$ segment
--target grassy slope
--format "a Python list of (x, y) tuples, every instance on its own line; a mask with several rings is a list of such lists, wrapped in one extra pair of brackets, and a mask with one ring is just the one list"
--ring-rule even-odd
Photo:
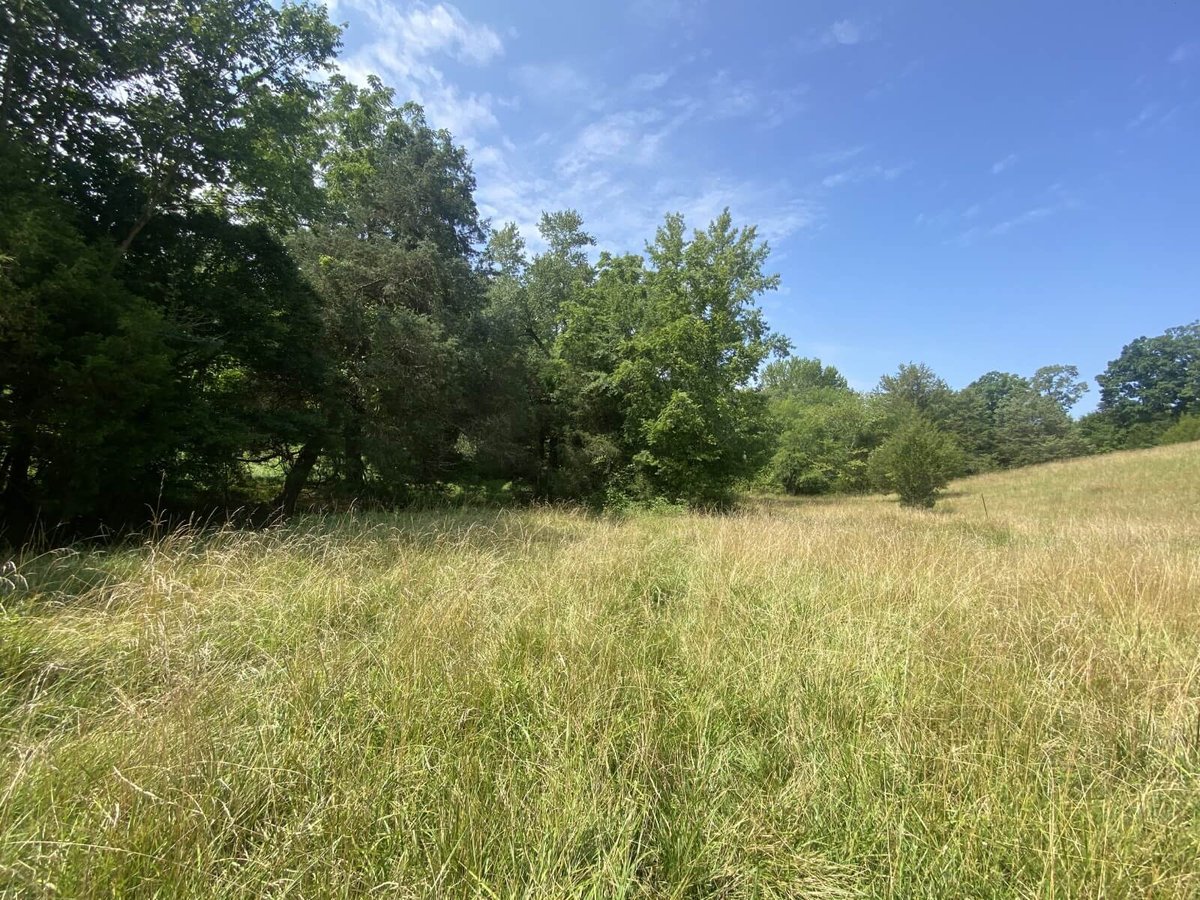
[(0, 883), (9, 896), (418, 896), (1034, 896), (1200, 896), (1200, 444), (1098, 458), (964, 481), (936, 512), (908, 512), (879, 499), (764, 504), (739, 516), (597, 520), (562, 511), (327, 520), (265, 534), (179, 535), (142, 550), (51, 556), (21, 564), (30, 585), (7, 595), (0, 618)]

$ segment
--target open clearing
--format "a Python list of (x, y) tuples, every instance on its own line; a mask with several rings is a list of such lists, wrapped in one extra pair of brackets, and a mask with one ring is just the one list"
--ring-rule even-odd
[(1054, 464), (958, 482), (935, 512), (910, 512), (878, 498), (759, 502), (736, 516), (637, 515), (617, 521), (561, 510), (451, 512), (316, 519), (266, 533), (179, 534), (137, 549), (50, 554), (21, 561), (0, 613), (0, 879), (5, 896), (315, 897), (334, 896), (1200, 896), (1200, 444)]

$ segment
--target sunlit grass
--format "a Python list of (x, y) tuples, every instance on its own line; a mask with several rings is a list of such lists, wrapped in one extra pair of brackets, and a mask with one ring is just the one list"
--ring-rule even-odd
[(911, 512), (879, 498), (811, 502), (759, 501), (738, 515), (598, 518), (563, 509), (314, 519), (275, 531), (177, 534), (136, 549), (54, 554), (20, 560), (0, 600), (0, 883), (6, 896), (630, 896), (727, 897), (1198, 896), (1200, 888), (1200, 446), (1185, 445), (968, 479), (933, 512)]

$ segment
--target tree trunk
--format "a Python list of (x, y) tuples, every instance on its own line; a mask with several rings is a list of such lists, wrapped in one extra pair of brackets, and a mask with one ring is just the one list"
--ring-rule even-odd
[(27, 538), (31, 523), (31, 506), (27, 493), (29, 465), (32, 460), (33, 442), (29, 435), (17, 433), (5, 459), (6, 477), (0, 497), (0, 537), (7, 537), (13, 544), (19, 544)]
[(321, 453), (321, 440), (312, 440), (303, 446), (294, 464), (288, 473), (281, 493), (276, 503), (279, 513), (287, 518), (293, 515), (299, 497)]
[(366, 470), (363, 458), (361, 433), (357, 426), (347, 426), (344, 432), (344, 475), (345, 481), (355, 495), (356, 499), (360, 498), (365, 490), (366, 482)]

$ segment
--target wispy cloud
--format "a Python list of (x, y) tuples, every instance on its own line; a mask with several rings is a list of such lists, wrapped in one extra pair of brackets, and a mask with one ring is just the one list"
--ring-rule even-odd
[(856, 166), (823, 177), (820, 183), (823, 188), (834, 188), (850, 184), (854, 184), (876, 179), (891, 181), (897, 178), (910, 168), (911, 164), (903, 164), (892, 166), (885, 166), (879, 163)]
[(720, 70), (708, 82), (708, 95), (699, 107), (706, 111), (709, 118), (716, 119), (746, 117), (755, 118), (760, 126), (766, 128), (776, 127), (803, 109), (803, 99), (808, 90), (808, 85), (798, 84), (785, 88), (772, 87), (767, 89), (750, 80), (739, 80), (732, 78), (726, 70)]
[(866, 145), (858, 145), (835, 150), (813, 153), (808, 158), (814, 165), (821, 166), (837, 165), (848, 161), (861, 155), (866, 149)]
[[(1045, 202), (1029, 207), (990, 225), (984, 224), (973, 225), (946, 242), (960, 246), (969, 246), (981, 238), (1000, 237), (1047, 219), (1080, 208), (1081, 204), (1076, 199), (1065, 194), (1060, 186), (1055, 185), (1048, 191), (1049, 197)], [(973, 221), (979, 218), (981, 207), (974, 205), (962, 213), (962, 219)], [(935, 219), (931, 218), (925, 221), (933, 224)]]
[(1168, 57), (1168, 62), (1177, 65), (1182, 64), (1195, 56), (1200, 48), (1200, 43), (1194, 42), (1189, 42), (1177, 46)]
[(1156, 128), (1167, 124), (1177, 115), (1181, 108), (1179, 105), (1169, 105), (1161, 101), (1153, 101), (1143, 106), (1136, 116), (1130, 119), (1126, 124), (1126, 128), (1131, 131), (1136, 130)]
[(671, 69), (666, 71), (639, 73), (630, 80), (629, 86), (632, 91), (639, 92), (652, 92), (666, 85), (673, 75)]
[(828, 45), (854, 45), (860, 43), (864, 38), (864, 32), (862, 26), (849, 19), (843, 19), (832, 23), (822, 36), (822, 42)]
[(588, 79), (572, 66), (563, 62), (553, 62), (538, 64), (524, 64), (513, 70), (512, 77), (527, 95), (543, 99), (568, 99), (588, 94), (591, 90), (591, 85)]
[(1031, 208), (1012, 217), (995, 224), (988, 230), (989, 234), (997, 236), (1006, 234), (1013, 230), (1052, 216), (1071, 208), (1070, 204), (1064, 202), (1056, 204)]
[(399, 5), (381, 0), (339, 0), (339, 7), (352, 9), (362, 15), (370, 25), (375, 38), (339, 61), (339, 68), (349, 79), (362, 83), (370, 73), (379, 75), (403, 97), (421, 102), (434, 126), (449, 128), (457, 138), (472, 146), (478, 134), (498, 125), (495, 110), (499, 103), (491, 93), (464, 92), (447, 80), (435, 60), (443, 55), (466, 65), (484, 66), (500, 57), (504, 51), (503, 41), (492, 27), (468, 20), (456, 7), (448, 3)]
[(809, 53), (832, 48), (855, 46), (873, 40), (877, 35), (877, 23), (873, 20), (856, 20), (845, 18), (833, 22), (825, 28), (812, 30), (795, 41), (796, 45), (801, 52)]
[(1009, 154), (1009, 155), (997, 161), (991, 167), (991, 175), (998, 175), (1011, 168), (1018, 160), (1017, 154)]

